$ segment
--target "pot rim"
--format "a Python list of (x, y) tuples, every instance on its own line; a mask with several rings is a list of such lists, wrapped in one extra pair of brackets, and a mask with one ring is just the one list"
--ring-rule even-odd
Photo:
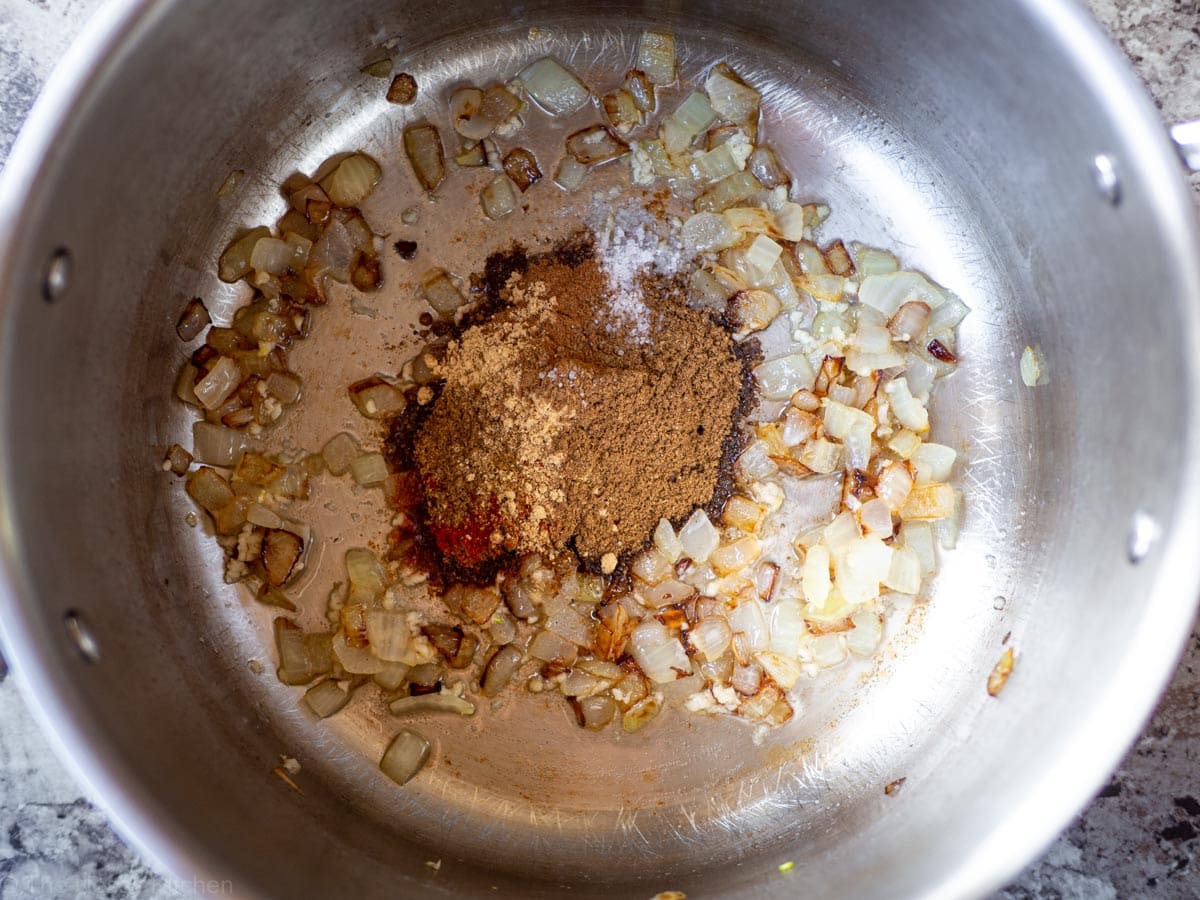
[[(1021, 0), (1025, 16), (1038, 22), (1059, 43), (1083, 79), (1107, 101), (1147, 170), (1156, 172), (1146, 183), (1172, 245), (1166, 249), (1178, 259), (1191, 303), (1182, 304), (1191, 366), (1182, 388), (1188, 392), (1187, 468), (1180, 478), (1175, 520), (1165, 524), (1159, 563), (1139, 629), (1131, 635), (1109, 693), (1063, 746), (1057, 758), (968, 854), (923, 891), (926, 897), (981, 896), (1003, 885), (1048, 847), (1108, 778), (1143, 728), (1173, 672), (1194, 620), (1200, 579), (1200, 458), (1200, 229), (1175, 148), (1157, 110), (1129, 65), (1085, 8), (1071, 0)], [(122, 764), (107, 753), (99, 730), (85, 720), (66, 686), (69, 679), (41, 643), (48, 629), (25, 615), (18, 596), (32, 597), (20, 563), (19, 537), (10, 529), (8, 475), (0, 471), (0, 646), (29, 708), (60, 759), (129, 844), (179, 887), (223, 879), (222, 864), (182, 819), (152, 796)], [(104, 77), (156, 18), (169, 12), (171, 0), (110, 0), (96, 12), (52, 73), (23, 127), (0, 178), (0, 208), (13, 212), (0, 221), (0, 285), (11, 282), (19, 250), (19, 223), (36, 200), (47, 169), (70, 126), (71, 111), (103, 88)], [(0, 292), (0, 345), (4, 337), (4, 312), (13, 299)], [(236, 896), (259, 896), (253, 885), (233, 883)], [(0, 422), (5, 418), (5, 397), (0, 391)]]

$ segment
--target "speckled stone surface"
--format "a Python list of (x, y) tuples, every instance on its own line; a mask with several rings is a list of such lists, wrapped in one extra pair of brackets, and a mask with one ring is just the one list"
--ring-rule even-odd
[[(1107, 786), (1040, 860), (996, 896), (1005, 900), (1121, 898), (1200, 898), (1200, 666), (1200, 632), (1197, 628), (1167, 692), (1144, 733)], [(122, 842), (57, 761), (0, 664), (0, 899), (165, 900), (222, 893), (220, 887), (172, 881), (153, 872)], [(1095, 14), (1120, 44), (1152, 91), (1167, 122), (1200, 115), (1200, 2), (1196, 0), (1089, 0)], [(18, 129), (50, 69), (99, 0), (0, 0), (0, 160), (6, 157)], [(1192, 180), (1200, 204), (1200, 176)]]

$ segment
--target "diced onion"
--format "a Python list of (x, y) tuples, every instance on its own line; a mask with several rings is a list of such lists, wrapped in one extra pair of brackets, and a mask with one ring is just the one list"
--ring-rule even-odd
[(465, 299), (454, 281), (445, 270), (438, 268), (427, 270), (422, 278), (422, 287), (425, 298), (437, 313), (444, 318), (452, 318)]
[(956, 498), (954, 489), (949, 485), (942, 482), (915, 486), (900, 511), (901, 518), (908, 520), (933, 521), (946, 518), (954, 514), (956, 507)]
[(589, 167), (579, 162), (572, 156), (568, 154), (559, 162), (553, 182), (566, 191), (571, 192), (578, 190), (586, 177)]
[(882, 622), (878, 614), (864, 610), (854, 614), (851, 618), (853, 629), (845, 634), (845, 643), (848, 650), (858, 656), (869, 657), (874, 653), (880, 642), (882, 635)]
[(789, 657), (795, 657), (799, 652), (800, 643), (808, 631), (803, 616), (801, 605), (796, 599), (788, 599), (776, 604), (771, 621), (769, 647), (770, 651)]
[(194, 391), (197, 398), (206, 409), (214, 410), (221, 406), (237, 388), (245, 376), (237, 362), (227, 357), (221, 357), (212, 368), (195, 386)]
[(903, 303), (913, 300), (919, 300), (935, 310), (947, 301), (946, 295), (919, 273), (910, 271), (901, 271), (888, 274), (866, 276), (861, 282), (858, 295), (861, 302), (878, 310), (889, 318), (894, 315)]
[(585, 166), (595, 165), (619, 156), (627, 150), (628, 146), (615, 135), (605, 125), (594, 125), (571, 134), (566, 141), (567, 150), (576, 161)]
[(943, 482), (949, 480), (957, 455), (954, 449), (944, 445), (933, 443), (922, 443), (912, 455), (911, 460), (916, 470), (916, 484), (927, 484), (931, 482)]
[(800, 665), (795, 660), (781, 654), (764, 651), (755, 655), (755, 659), (778, 686), (786, 690), (794, 686), (801, 674)]
[(668, 683), (691, 674), (691, 663), (681, 643), (670, 629), (655, 620), (645, 620), (634, 629), (630, 639), (630, 652), (646, 676), (656, 683)]
[(1022, 382), (1028, 387), (1034, 387), (1043, 382), (1043, 365), (1040, 357), (1035, 349), (1031, 346), (1026, 346), (1022, 353), (1019, 366)]
[(502, 218), (512, 213), (518, 206), (518, 196), (510, 179), (505, 175), (500, 175), (483, 188), (480, 194), (481, 204), (486, 215), (493, 220)]
[(372, 158), (361, 153), (354, 153), (342, 160), (333, 171), (319, 182), (332, 202), (342, 207), (357, 207), (368, 197), (382, 176), (380, 166)]
[(683, 552), (682, 546), (671, 524), (667, 519), (663, 518), (659, 522), (653, 534), (654, 545), (658, 551), (669, 563), (673, 564), (679, 559)]
[(736, 124), (754, 124), (757, 120), (760, 94), (745, 84), (728, 65), (721, 63), (713, 68), (705, 82), (705, 90), (713, 108), (723, 119)]
[(891, 380), (884, 388), (884, 392), (889, 396), (891, 408), (898, 421), (907, 428), (918, 433), (928, 430), (929, 424), (928, 414), (924, 406), (914, 398), (904, 377)]
[(708, 616), (697, 623), (688, 633), (688, 641), (703, 658), (710, 660), (718, 659), (726, 652), (732, 639), (732, 633), (728, 621), (720, 616)]
[(341, 710), (348, 702), (350, 698), (350, 693), (341, 687), (338, 682), (332, 679), (325, 679), (312, 686), (304, 695), (304, 701), (319, 718), (326, 718)]
[(660, 133), (668, 154), (678, 154), (691, 145), (696, 136), (708, 128), (716, 118), (716, 114), (706, 97), (698, 92), (693, 92), (664, 120)]
[(403, 391), (377, 376), (350, 385), (349, 392), (352, 400), (361, 415), (370, 419), (380, 419), (392, 417), (403, 411), (407, 404)]
[(377, 452), (360, 456), (351, 463), (350, 473), (357, 484), (364, 486), (380, 484), (389, 476), (385, 458)]
[(656, 32), (645, 32), (640, 36), (636, 60), (636, 68), (644, 73), (652, 85), (665, 86), (675, 83), (676, 52), (674, 35), (670, 33)]
[(509, 644), (502, 647), (494, 654), (485, 667), (481, 683), (481, 692), (487, 697), (496, 697), (509, 682), (521, 663), (522, 655), (520, 648), (513, 644)]
[(405, 130), (403, 138), (405, 150), (416, 177), (424, 190), (431, 192), (436, 189), (443, 179), (445, 174), (443, 145), (437, 128), (428, 122), (408, 126)]
[(594, 639), (594, 626), (591, 620), (584, 618), (574, 607), (567, 605), (550, 617), (547, 621), (545, 626), (546, 630), (566, 639), (580, 647), (588, 647)]
[(205, 421), (198, 421), (193, 424), (193, 456), (198, 462), (214, 466), (231, 467), (235, 465), (245, 446), (245, 435), (240, 431)]
[(693, 206), (697, 212), (720, 212), (730, 207), (747, 200), (762, 190), (762, 185), (754, 175), (746, 170), (733, 174), (715, 183), (696, 199)]
[(765, 649), (768, 645), (769, 635), (762, 605), (755, 599), (743, 599), (728, 617), (731, 629), (734, 633), (742, 636), (746, 649), (750, 652), (757, 652)]
[(740, 571), (755, 562), (761, 554), (761, 543), (753, 536), (747, 535), (731, 543), (720, 546), (709, 555), (709, 563), (717, 574), (722, 577)]
[(350, 434), (342, 432), (330, 439), (322, 449), (321, 454), (330, 472), (338, 477), (349, 471), (352, 463), (361, 453), (357, 441)]
[(922, 576), (927, 576), (933, 573), (936, 567), (936, 556), (935, 545), (932, 530), (928, 523), (917, 521), (907, 521), (902, 524), (899, 534), (901, 546), (911, 548), (920, 561)]
[(553, 116), (565, 115), (577, 110), (589, 100), (589, 91), (578, 78), (553, 58), (545, 57), (529, 65), (521, 72), (519, 77), (529, 95), (547, 112)]
[(430, 754), (430, 743), (414, 731), (404, 729), (397, 733), (389, 745), (380, 762), (380, 768), (384, 774), (397, 783), (403, 785), (413, 778), (425, 764)]
[(390, 662), (403, 662), (407, 657), (410, 643), (413, 637), (408, 623), (407, 614), (396, 610), (372, 609), (366, 613), (366, 629), (372, 652), (382, 660)]
[(703, 510), (697, 508), (679, 531), (679, 538), (682, 554), (698, 564), (704, 564), (712, 552), (719, 545), (720, 535)]
[(221, 256), (218, 265), (218, 273), (221, 280), (230, 283), (235, 282), (249, 274), (252, 268), (251, 261), (251, 255), (254, 247), (260, 239), (270, 236), (270, 230), (261, 226), (253, 229), (231, 243)]
[(916, 552), (910, 546), (902, 546), (894, 549), (888, 574), (882, 583), (886, 587), (900, 593), (914, 595), (920, 590), (922, 575), (922, 568), (921, 561)]
[(698, 253), (721, 250), (734, 246), (740, 242), (742, 237), (721, 214), (709, 212), (699, 212), (688, 218), (683, 224), (680, 235), (680, 240), (687, 249)]

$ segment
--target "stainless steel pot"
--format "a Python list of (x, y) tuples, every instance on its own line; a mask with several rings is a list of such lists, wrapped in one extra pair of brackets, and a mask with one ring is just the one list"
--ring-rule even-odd
[[(1044, 847), (1100, 784), (1137, 732), (1170, 672), (1193, 615), (1200, 571), (1200, 236), (1173, 147), (1133, 76), (1082, 10), (1058, 0), (1004, 3), (586, 3), (406, 4), (119, 0), (102, 13), (48, 86), (11, 158), (0, 199), (0, 528), (3, 646), (47, 730), (126, 836), (182, 879), (228, 880), (240, 896), (645, 896), (671, 888), (697, 896), (971, 897), (998, 885)], [(592, 77), (623, 68), (632, 40), (647, 23), (674, 29), (685, 47), (685, 73), (726, 57), (767, 90), (767, 128), (806, 193), (834, 206), (826, 233), (894, 246), (975, 308), (961, 330), (964, 362), (939, 403), (944, 437), (966, 452), (967, 515), (959, 548), (947, 556), (927, 604), (891, 627), (882, 661), (815, 681), (802, 716), (760, 745), (734, 722), (698, 723), (676, 716), (619, 743), (579, 732), (557, 708), (531, 701), (478, 723), (430, 723), (438, 758), (421, 778), (397, 790), (374, 767), (386, 732), (366, 714), (316, 724), (272, 676), (266, 614), (223, 585), (212, 541), (183, 521), (188, 505), (177, 482), (156, 471), (163, 447), (187, 433), (188, 415), (167, 400), (182, 351), (172, 327), (184, 300), (198, 294), (227, 314), (241, 295), (216, 281), (213, 261), (235, 225), (269, 219), (283, 204), (271, 186), (336, 150), (362, 146), (398, 171), (404, 113), (382, 101), (380, 83), (359, 71), (383, 47), (424, 86), (427, 108), (455, 81), (517, 71), (523, 59), (552, 52)], [(331, 344), (308, 361), (311, 393), (334, 392), (366, 363)], [(478, 230), (446, 251), (465, 272), (510, 232)], [(1006, 640), (1018, 650), (1017, 670), (998, 700), (983, 685)], [(450, 202), (421, 220), (432, 240), (478, 215)], [(1040, 345), (1050, 380), (1031, 391), (1016, 375), (1025, 345)], [(384, 222), (415, 200), (396, 178), (367, 212)], [(302, 761), (298, 793), (270, 773), (283, 752)], [(382, 348), (379, 323), (353, 333), (362, 360)], [(214, 195), (232, 168), (250, 173), (231, 198)], [(392, 294), (388, 328), (413, 313), (404, 295)], [(882, 786), (902, 776), (905, 790), (887, 797)], [(350, 528), (347, 507), (325, 529)], [(551, 231), (552, 215), (521, 226)]]

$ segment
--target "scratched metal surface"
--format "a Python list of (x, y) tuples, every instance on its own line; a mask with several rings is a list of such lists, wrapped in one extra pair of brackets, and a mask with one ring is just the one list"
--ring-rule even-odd
[[(651, 871), (665, 887), (701, 885), (747, 896), (791, 892), (786, 880), (763, 884), (780, 861), (796, 859), (812, 894), (911, 891), (948, 861), (987, 856), (987, 812), (1004, 812), (1004, 791), (1027, 791), (1019, 772), (1036, 772), (1068, 708), (1036, 687), (1053, 682), (1075, 697), (1097, 679), (1073, 667), (1068, 628), (1119, 657), (1119, 646), (1087, 616), (1107, 595), (1108, 632), (1135, 625), (1140, 611), (1125, 600), (1145, 584), (1122, 565), (1092, 566), (1096, 555), (1120, 559), (1124, 538), (1089, 520), (1060, 463), (1104, 430), (1090, 417), (1033, 455), (1034, 439), (1090, 401), (1057, 375), (1036, 400), (1015, 379), (1015, 358), (1027, 339), (1054, 334), (1078, 306), (1051, 254), (962, 161), (964, 147), (929, 156), (931, 113), (920, 108), (879, 115), (889, 92), (861, 81), (867, 60), (845, 40), (846, 55), (820, 61), (795, 45), (732, 34), (726, 26), (678, 23), (686, 75), (725, 57), (767, 91), (766, 128), (807, 196), (828, 201), (835, 211), (823, 234), (897, 247), (903, 259), (959, 293), (975, 310), (962, 329), (963, 366), (939, 401), (940, 438), (964, 452), (968, 512), (959, 549), (949, 555), (926, 603), (893, 617), (879, 665), (844, 668), (804, 688), (802, 715), (759, 745), (737, 722), (691, 720), (672, 712), (638, 736), (581, 734), (560, 705), (525, 697), (476, 721), (421, 722), (437, 747), (431, 770), (400, 792), (374, 769), (389, 728), (362, 702), (329, 723), (313, 723), (270, 675), (265, 614), (222, 583), (212, 541), (182, 521), (189, 506), (169, 479), (128, 497), (107, 482), (84, 495), (88, 510), (120, 509), (121, 533), (155, 534), (154, 542), (123, 547), (132, 564), (114, 572), (89, 538), (81, 545), (102, 590), (85, 608), (116, 667), (97, 666), (81, 689), (98, 705), (138, 675), (166, 686), (142, 698), (157, 710), (192, 709), (174, 735), (147, 728), (142, 710), (111, 708), (96, 727), (120, 761), (171, 758), (173, 766), (146, 765), (137, 781), (188, 821), (167, 831), (183, 845), (202, 832), (212, 857), (187, 860), (215, 871), (256, 851), (265, 861), (238, 890), (320, 885), (338, 871), (367, 891), (387, 872), (448, 892), (495, 883), (509, 893), (556, 893), (568, 881), (578, 894)], [(129, 284), (140, 305), (66, 304), (46, 314), (75, 337), (85, 373), (112, 359), (112, 345), (84, 340), (90, 329), (132, 349), (124, 377), (140, 388), (130, 403), (103, 397), (78, 426), (99, 436), (113, 419), (128, 423), (119, 440), (96, 439), (97, 465), (154, 472), (163, 445), (186, 434), (188, 419), (165, 399), (174, 365), (183, 356), (169, 325), (184, 299), (198, 293), (227, 313), (241, 296), (212, 277), (212, 261), (234, 226), (272, 219), (282, 206), (272, 187), (294, 169), (309, 170), (330, 152), (360, 145), (381, 159), (389, 175), (365, 212), (381, 231), (418, 198), (397, 148), (406, 114), (382, 102), (380, 82), (356, 75), (366, 49), (396, 38), (396, 28), (368, 18), (343, 46), (340, 68), (308, 74), (287, 56), (250, 68), (262, 90), (233, 98), (222, 129), (184, 117), (175, 124), (205, 156), (157, 161), (155, 168), (105, 146), (95, 164), (111, 174), (116, 199), (153, 220), (154, 236), (115, 262), (87, 254), (84, 235), (100, 231), (96, 210), (81, 209), (52, 235), (75, 246), (83, 284)], [(295, 365), (309, 377), (308, 412), (289, 437), (310, 450), (339, 428), (362, 429), (340, 394), (343, 385), (408, 353), (403, 326), (415, 314), (410, 273), (390, 258), (385, 292), (364, 307), (328, 309)], [(523, 61), (552, 51), (598, 85), (615, 79), (642, 24), (636, 16), (604, 30), (544, 11), (536, 40), (523, 28), (469, 26), (406, 55), (403, 63), (435, 98), (455, 82), (515, 73)], [(597, 214), (596, 184), (567, 206), (548, 183), (530, 192), (530, 211), (499, 226), (486, 225), (456, 178), (411, 232), (427, 250), (421, 260), (465, 273), (514, 235), (538, 239)], [(317, 513), (317, 532), (355, 543), (378, 529), (370, 503), (346, 491)], [(1018, 648), (1038, 648), (998, 705), (980, 688), (1007, 632)], [(305, 614), (315, 622), (341, 555), (333, 542), (307, 575)], [(1086, 210), (1101, 232), (1109, 227), (1082, 167), (1052, 225)], [(1131, 485), (1108, 498), (1118, 520), (1142, 502), (1171, 517), (1169, 490)], [(272, 834), (246, 834), (242, 808), (303, 848), (271, 882)], [(282, 751), (301, 758), (303, 796), (294, 795), (265, 774)], [(117, 86), (134, 93), (138, 76), (161, 78), (167, 91), (193, 86), (179, 71), (162, 66), (129, 73)], [(69, 573), (43, 570), (33, 576), (43, 597), (65, 596)], [(1171, 324), (1166, 312), (1122, 324), (1131, 341)], [(234, 167), (250, 173), (238, 193), (218, 204), (211, 194)], [(116, 131), (135, 118), (115, 101), (92, 112)], [(542, 135), (536, 148), (548, 169), (569, 122)], [(59, 174), (67, 198), (100, 194), (81, 175)], [(26, 502), (19, 513), (30, 534), (48, 534), (48, 518)], [(166, 215), (146, 207), (143, 194), (190, 198)], [(894, 866), (886, 885), (846, 857)], [(1066, 346), (1052, 360), (1065, 374), (1086, 362)], [(909, 778), (901, 798), (884, 798), (880, 786), (901, 774)], [(1158, 423), (1179, 415), (1166, 401), (1141, 412)], [(177, 33), (182, 55), (222, 49), (200, 34), (191, 50)], [(1061, 114), (1054, 103), (1034, 104), (1038, 124)], [(1061, 309), (1048, 309), (1036, 287), (1061, 292)], [(203, 74), (228, 88), (247, 71)], [(33, 364), (49, 348), (37, 338), (21, 358)], [(1061, 161), (1049, 158), (1025, 176), (1036, 182)], [(31, 310), (23, 320), (32, 336), (43, 333)], [(44, 496), (72, 497), (70, 479)], [(920, 853), (937, 826), (938, 853)], [(1171, 469), (1179, 458), (1165, 450), (1156, 463)], [(424, 868), (427, 857), (445, 860), (440, 874)], [(254, 675), (249, 660), (268, 662), (266, 674)], [(138, 596), (140, 606), (120, 608), (121, 596)], [(1012, 175), (998, 159), (997, 184)]]
[[(937, 435), (972, 460), (961, 479), (970, 501), (961, 547), (947, 557), (933, 594), (969, 583), (981, 604), (937, 603), (895, 611), (879, 662), (846, 665), (803, 687), (800, 716), (761, 743), (741, 721), (700, 720), (670, 708), (653, 727), (635, 735), (582, 733), (560, 698), (517, 695), (469, 719), (441, 717), (419, 723), (438, 746), (433, 765), (403, 792), (391, 791), (374, 766), (398, 724), (369, 697), (358, 697), (347, 711), (317, 727), (295, 703), (295, 690), (247, 674), (241, 659), (269, 661), (270, 612), (220, 582), (220, 557), (209, 536), (184, 524), (177, 485), (165, 485), (160, 502), (179, 556), (205, 561), (194, 573), (212, 600), (196, 608), (204, 632), (217, 634), (235, 677), (266, 698), (283, 746), (305, 758), (305, 779), (320, 778), (367, 815), (455, 847), (466, 856), (552, 878), (569, 869), (602, 878), (614, 854), (644, 858), (669, 869), (686, 866), (700, 848), (730, 861), (743, 854), (726, 836), (754, 834), (753, 843), (767, 846), (784, 835), (810, 843), (837, 842), (862, 826), (882, 802), (880, 787), (900, 772), (915, 778), (924, 765), (881, 752), (880, 747), (922, 741), (930, 720), (965, 732), (983, 704), (974, 677), (1004, 631), (1022, 628), (1009, 603), (1015, 553), (1000, 561), (992, 551), (998, 539), (1019, 547), (1026, 540), (1019, 508), (1003, 499), (1024, 493), (1027, 466), (1011, 436), (1026, 416), (1008, 361), (968, 349), (963, 369), (937, 400)], [(442, 100), (455, 85), (515, 75), (527, 63), (547, 53), (561, 58), (596, 88), (618, 81), (633, 55), (639, 29), (582, 30), (564, 23), (531, 40), (526, 29), (409, 55), (403, 65), (422, 85), (422, 100), (406, 111), (386, 103), (378, 80), (367, 79), (324, 102), (325, 115), (288, 132), (267, 157), (231, 156), (228, 165), (253, 172), (234, 197), (219, 204), (221, 223), (273, 221), (285, 208), (275, 186), (292, 170), (311, 171), (330, 153), (357, 146), (381, 160), (387, 176), (363, 210), (377, 229), (415, 240), (421, 249), (414, 263), (386, 256), (382, 292), (320, 310), (313, 336), (293, 354), (295, 368), (310, 378), (302, 410), (284, 423), (283, 444), (314, 451), (338, 430), (352, 431), (367, 445), (379, 441), (344, 397), (344, 385), (379, 370), (392, 371), (413, 352), (419, 274), (433, 264), (467, 276), (488, 253), (516, 240), (540, 246), (583, 223), (601, 224), (608, 209), (639, 198), (620, 166), (600, 169), (573, 198), (545, 181), (526, 194), (528, 209), (497, 224), (481, 217), (475, 193), (492, 174), (452, 171), (435, 204), (421, 199), (400, 151), (402, 127), (423, 118), (443, 121)], [(904, 260), (954, 290), (976, 311), (963, 329), (964, 348), (983, 347), (985, 331), (1017, 328), (1002, 299), (1011, 290), (989, 261), (963, 199), (942, 187), (917, 148), (854, 99), (833, 71), (747, 50), (738, 39), (682, 29), (681, 75), (685, 81), (725, 58), (765, 93), (764, 131), (798, 179), (798, 196), (828, 202), (834, 211), (823, 235), (894, 247)], [(376, 497), (327, 478), (298, 514), (324, 541), (297, 590), (307, 625), (320, 627), (329, 590), (343, 578), (342, 551), (386, 534), (386, 514)], [(182, 231), (170, 237), (170, 253), (203, 262), (199, 273), (166, 273), (171, 295), (201, 294), (220, 322), (245, 299), (244, 288), (222, 285), (208, 273), (229, 229)], [(566, 135), (596, 118), (587, 110), (559, 122), (533, 113), (531, 127), (517, 138), (552, 171)], [(187, 440), (192, 416), (168, 404), (153, 446)], [(421, 217), (414, 227), (400, 225), (400, 211), (415, 205)], [(659, 98), (668, 110), (683, 93), (676, 89)], [(667, 693), (679, 701), (690, 688), (682, 684)], [(529, 758), (529, 734), (537, 734), (539, 751)], [(829, 797), (847, 814), (830, 817)]]

